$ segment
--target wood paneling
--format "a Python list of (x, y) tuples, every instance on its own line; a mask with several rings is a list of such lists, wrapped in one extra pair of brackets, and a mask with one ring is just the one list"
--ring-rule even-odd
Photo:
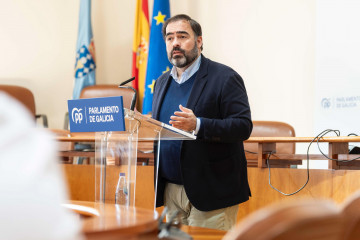
[[(306, 198), (322, 198), (331, 199), (338, 203), (340, 203), (359, 188), (360, 190), (360, 181), (357, 180), (360, 178), (360, 171), (354, 170), (329, 170), (309, 169), (309, 181), (303, 190), (291, 196), (285, 196), (271, 188), (269, 184), (269, 180), (268, 169), (248, 168), (248, 175), (252, 196), (250, 200), (240, 205), (238, 216), (238, 221), (247, 215), (256, 210), (266, 206), (287, 199)], [(271, 169), (271, 181), (272, 185), (281, 191), (288, 194), (297, 191), (307, 181), (307, 169), (302, 169), (273, 168), (275, 169)]]
[[(248, 175), (252, 196), (250, 200), (240, 205), (238, 219), (239, 220), (254, 211), (270, 204), (281, 201), (285, 199), (301, 198), (303, 197), (332, 199), (336, 202), (340, 203), (359, 188), (360, 190), (360, 171), (354, 170), (324, 170), (312, 169), (309, 171), (310, 175), (309, 181), (307, 185), (303, 190), (296, 194), (291, 196), (285, 196), (276, 191), (269, 186), (269, 182), (268, 169), (262, 168), (248, 168)], [(70, 200), (90, 201), (94, 201), (94, 165), (73, 165), (63, 164), (69, 188)], [(307, 169), (275, 168), (271, 170), (271, 182), (273, 186), (286, 193), (290, 193), (299, 189), (307, 181)], [(153, 166), (137, 166), (136, 198), (135, 206), (153, 210), (154, 202), (153, 171)], [(111, 182), (110, 187), (115, 186), (119, 170), (117, 166), (109, 166), (107, 173)]]

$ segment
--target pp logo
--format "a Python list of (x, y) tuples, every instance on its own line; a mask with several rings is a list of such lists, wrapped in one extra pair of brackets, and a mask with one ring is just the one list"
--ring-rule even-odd
[(72, 116), (72, 121), (76, 123), (77, 125), (77, 123), (81, 124), (81, 122), (83, 119), (83, 114), (81, 113), (82, 109), (73, 108), (71, 116)]
[(329, 108), (330, 108), (331, 105), (330, 98), (323, 98), (321, 102), (321, 106), (326, 109)]

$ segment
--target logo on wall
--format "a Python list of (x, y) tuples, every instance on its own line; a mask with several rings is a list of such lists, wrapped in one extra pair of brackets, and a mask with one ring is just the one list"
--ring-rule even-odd
[(321, 104), (322, 108), (326, 109), (330, 108), (331, 104), (330, 98), (324, 98), (321, 100)]

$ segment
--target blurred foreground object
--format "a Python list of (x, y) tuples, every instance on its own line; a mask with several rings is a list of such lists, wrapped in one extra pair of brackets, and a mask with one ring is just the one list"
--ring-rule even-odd
[(42, 128), (36, 128), (33, 118), (23, 105), (4, 93), (0, 92), (0, 202), (0, 239), (50, 239), (54, 240), (59, 239), (82, 239), (80, 234), (81, 228), (79, 219), (71, 212), (60, 206), (68, 199), (62, 173), (57, 163), (56, 152), (56, 146), (50, 133)]

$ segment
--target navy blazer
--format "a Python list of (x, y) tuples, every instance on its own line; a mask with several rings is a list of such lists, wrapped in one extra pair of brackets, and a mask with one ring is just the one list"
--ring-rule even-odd
[[(186, 107), (193, 110), (194, 114), (202, 120), (196, 140), (182, 141), (181, 150), (181, 171), (186, 194), (192, 205), (200, 211), (209, 211), (235, 205), (248, 200), (251, 195), (247, 175), (247, 164), (244, 151), (243, 141), (249, 138), (252, 130), (251, 112), (244, 83), (239, 74), (229, 67), (206, 58), (202, 55), (201, 63), (188, 100)], [(162, 102), (171, 79), (169, 70), (157, 79), (154, 90), (152, 110), (153, 118), (158, 119)], [(157, 199), (156, 206), (163, 205), (164, 190), (166, 182), (160, 176), (158, 180)]]

